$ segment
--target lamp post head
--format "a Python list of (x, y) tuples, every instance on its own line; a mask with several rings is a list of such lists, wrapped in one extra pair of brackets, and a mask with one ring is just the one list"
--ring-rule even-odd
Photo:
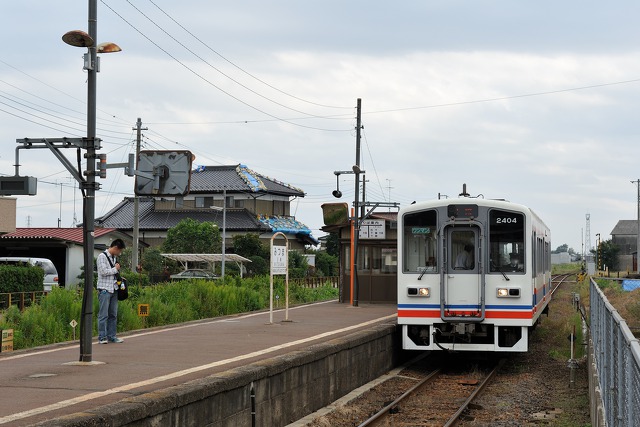
[(66, 44), (77, 47), (84, 47), (91, 48), (95, 43), (94, 39), (87, 33), (81, 30), (73, 30), (66, 33), (62, 36), (62, 39)]
[(97, 46), (97, 52), (100, 53), (109, 53), (120, 52), (122, 49), (116, 44), (112, 42), (104, 42), (106, 43), (102, 43)]

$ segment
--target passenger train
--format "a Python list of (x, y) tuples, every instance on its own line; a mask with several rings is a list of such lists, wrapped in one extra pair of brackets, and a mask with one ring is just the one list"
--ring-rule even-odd
[(468, 197), (465, 186), (460, 198), (420, 202), (401, 209), (398, 215), (398, 324), (402, 326), (403, 348), (411, 350), (439, 350), (505, 352), (525, 352), (528, 348), (528, 334), (547, 310), (551, 295), (550, 230), (530, 208), (507, 201)]

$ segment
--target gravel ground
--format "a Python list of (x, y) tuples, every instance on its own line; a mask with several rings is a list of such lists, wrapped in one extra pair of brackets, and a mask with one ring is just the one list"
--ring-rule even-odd
[[(537, 327), (530, 338), (530, 352), (508, 354), (506, 362), (498, 375), (476, 400), (459, 426), (537, 426), (541, 425), (579, 427), (590, 425), (586, 360), (578, 359), (575, 384), (571, 385), (568, 364), (570, 344), (569, 336), (572, 323), (577, 315), (571, 304), (571, 293), (576, 285), (567, 282), (559, 288), (550, 304), (549, 317), (543, 316), (541, 324)], [(377, 385), (349, 402), (337, 404), (337, 408), (330, 413), (317, 417), (306, 425), (316, 427), (329, 427), (356, 426), (398, 396), (415, 381), (408, 378), (414, 374), (401, 372), (398, 377)], [(413, 425), (431, 425), (426, 423)]]

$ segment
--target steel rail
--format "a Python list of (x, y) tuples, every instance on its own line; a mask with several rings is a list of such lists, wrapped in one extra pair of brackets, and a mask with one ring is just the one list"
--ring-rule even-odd
[(425, 385), (435, 377), (440, 374), (441, 370), (437, 369), (432, 372), (426, 377), (408, 390), (399, 397), (389, 404), (387, 405), (371, 417), (359, 425), (358, 427), (375, 426), (385, 418), (389, 414), (390, 410), (399, 404), (403, 400), (421, 388)]
[(459, 419), (460, 415), (466, 410), (468, 406), (492, 379), (502, 366), (506, 359), (501, 359), (496, 366), (485, 378), (476, 388), (460, 407), (451, 417), (444, 425), (444, 427), (449, 427), (455, 425)]

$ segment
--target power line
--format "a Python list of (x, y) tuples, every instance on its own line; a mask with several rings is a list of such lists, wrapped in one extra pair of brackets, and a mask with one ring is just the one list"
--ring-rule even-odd
[(102, 3), (128, 25), (151, 43), (184, 68), (203, 81), (229, 97), (246, 106), (267, 116), (282, 122), (308, 129), (330, 132), (343, 132), (351, 130), (343, 129), (333, 129), (321, 128), (299, 124), (279, 117), (263, 110), (243, 100), (218, 86), (173, 55), (141, 31), (139, 29), (126, 19), (103, 0), (101, 0)]
[(343, 109), (351, 109), (354, 107), (346, 106), (335, 106), (322, 104), (311, 101), (309, 101), (291, 94), (280, 89), (262, 80), (231, 61), (215, 50), (186, 28), (156, 4), (153, 0), (149, 0), (153, 5), (172, 21), (205, 47), (225, 61), (240, 71), (261, 83), (278, 92), (295, 99), (306, 103), (326, 108)]
[(409, 107), (371, 111), (366, 114), (375, 114), (395, 112), (415, 110), (437, 108), (462, 105), (491, 102), (522, 98), (548, 95), (568, 92), (584, 90), (610, 86), (636, 83), (640, 82), (640, 78), (638, 79), (634, 79), (622, 81), (606, 83), (570, 88), (524, 94), (476, 100), (455, 102), (450, 103), (438, 104), (423, 106)]
[(261, 94), (235, 79), (218, 68), (199, 55), (171, 34), (142, 11), (129, 0), (127, 1), (130, 5), (157, 28), (174, 41), (190, 53), (214, 70), (241, 87), (258, 96), (281, 107), (315, 118), (324, 118), (314, 114), (304, 112), (294, 108), (290, 107)]

